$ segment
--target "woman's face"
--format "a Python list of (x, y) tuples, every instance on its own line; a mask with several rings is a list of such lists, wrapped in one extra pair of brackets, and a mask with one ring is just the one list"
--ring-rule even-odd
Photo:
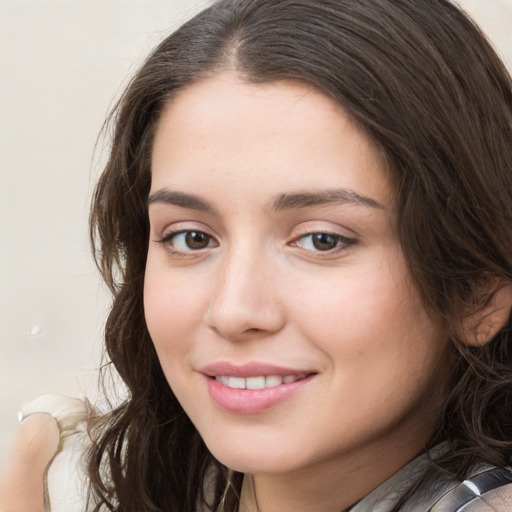
[(169, 384), (215, 457), (234, 470), (255, 473), (280, 473), (314, 468), (334, 468), (400, 467), (421, 450), (435, 423), (433, 408), (449, 370), (445, 336), (427, 316), (411, 279), (394, 228), (394, 194), (384, 168), (384, 158), (335, 101), (303, 84), (291, 81), (251, 86), (232, 74), (224, 73), (186, 88), (166, 107), (155, 135), (149, 213), (151, 227), (145, 283), (145, 309), (148, 328)]

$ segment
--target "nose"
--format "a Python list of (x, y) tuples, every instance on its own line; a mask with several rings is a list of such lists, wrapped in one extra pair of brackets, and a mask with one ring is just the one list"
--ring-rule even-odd
[(279, 298), (278, 281), (275, 271), (271, 262), (263, 257), (247, 251), (239, 251), (227, 257), (216, 277), (216, 285), (210, 302), (206, 320), (209, 327), (226, 339), (234, 341), (269, 336), (281, 330), (285, 322), (285, 315), (282, 302)]

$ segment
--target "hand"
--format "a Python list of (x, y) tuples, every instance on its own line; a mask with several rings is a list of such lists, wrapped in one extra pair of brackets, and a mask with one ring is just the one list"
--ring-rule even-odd
[(45, 512), (45, 494), (46, 490), (45, 479), (47, 468), (58, 450), (60, 434), (56, 420), (47, 413), (36, 413), (25, 418), (21, 424), (18, 436), (13, 446), (10, 459), (0, 479), (0, 511), (5, 512)]

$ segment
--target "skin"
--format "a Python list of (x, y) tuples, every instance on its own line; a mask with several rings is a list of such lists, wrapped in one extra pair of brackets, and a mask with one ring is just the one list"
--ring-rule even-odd
[[(145, 307), (147, 324), (169, 385), (216, 458), (234, 470), (253, 474), (259, 512), (279, 511), (338, 512), (356, 502), (420, 453), (433, 430), (441, 394), (452, 365), (445, 337), (427, 315), (412, 281), (393, 227), (395, 218), (393, 192), (381, 153), (357, 127), (339, 104), (301, 82), (250, 85), (228, 71), (185, 88), (166, 108), (157, 127), (152, 157), (152, 182), (149, 211), (151, 229), (145, 283)], [(295, 395), (274, 407), (255, 414), (238, 414), (221, 409), (211, 398), (201, 368), (220, 361), (241, 364), (256, 362), (309, 371), (315, 374)], [(340, 190), (351, 191), (346, 198), (318, 205), (292, 204), (277, 201), (285, 195)], [(312, 233), (331, 233), (335, 248), (321, 251), (312, 244)], [(183, 230), (206, 233), (206, 246), (199, 249), (187, 246)], [(169, 196), (168, 191), (197, 196), (202, 204)]]
[(18, 436), (12, 448), (9, 459), (3, 470), (0, 480), (0, 511), (5, 512), (44, 512), (44, 475), (50, 462), (56, 453), (58, 448), (60, 433), (56, 422), (49, 414), (39, 413), (27, 417), (20, 426)]

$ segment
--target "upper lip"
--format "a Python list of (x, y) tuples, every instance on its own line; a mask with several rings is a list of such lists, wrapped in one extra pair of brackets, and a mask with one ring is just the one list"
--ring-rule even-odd
[(228, 362), (217, 362), (200, 368), (199, 372), (210, 377), (221, 376), (240, 377), (247, 378), (261, 376), (286, 376), (295, 375), (299, 376), (311, 374), (316, 372), (309, 370), (296, 369), (283, 367), (270, 364), (253, 362), (239, 365)]

